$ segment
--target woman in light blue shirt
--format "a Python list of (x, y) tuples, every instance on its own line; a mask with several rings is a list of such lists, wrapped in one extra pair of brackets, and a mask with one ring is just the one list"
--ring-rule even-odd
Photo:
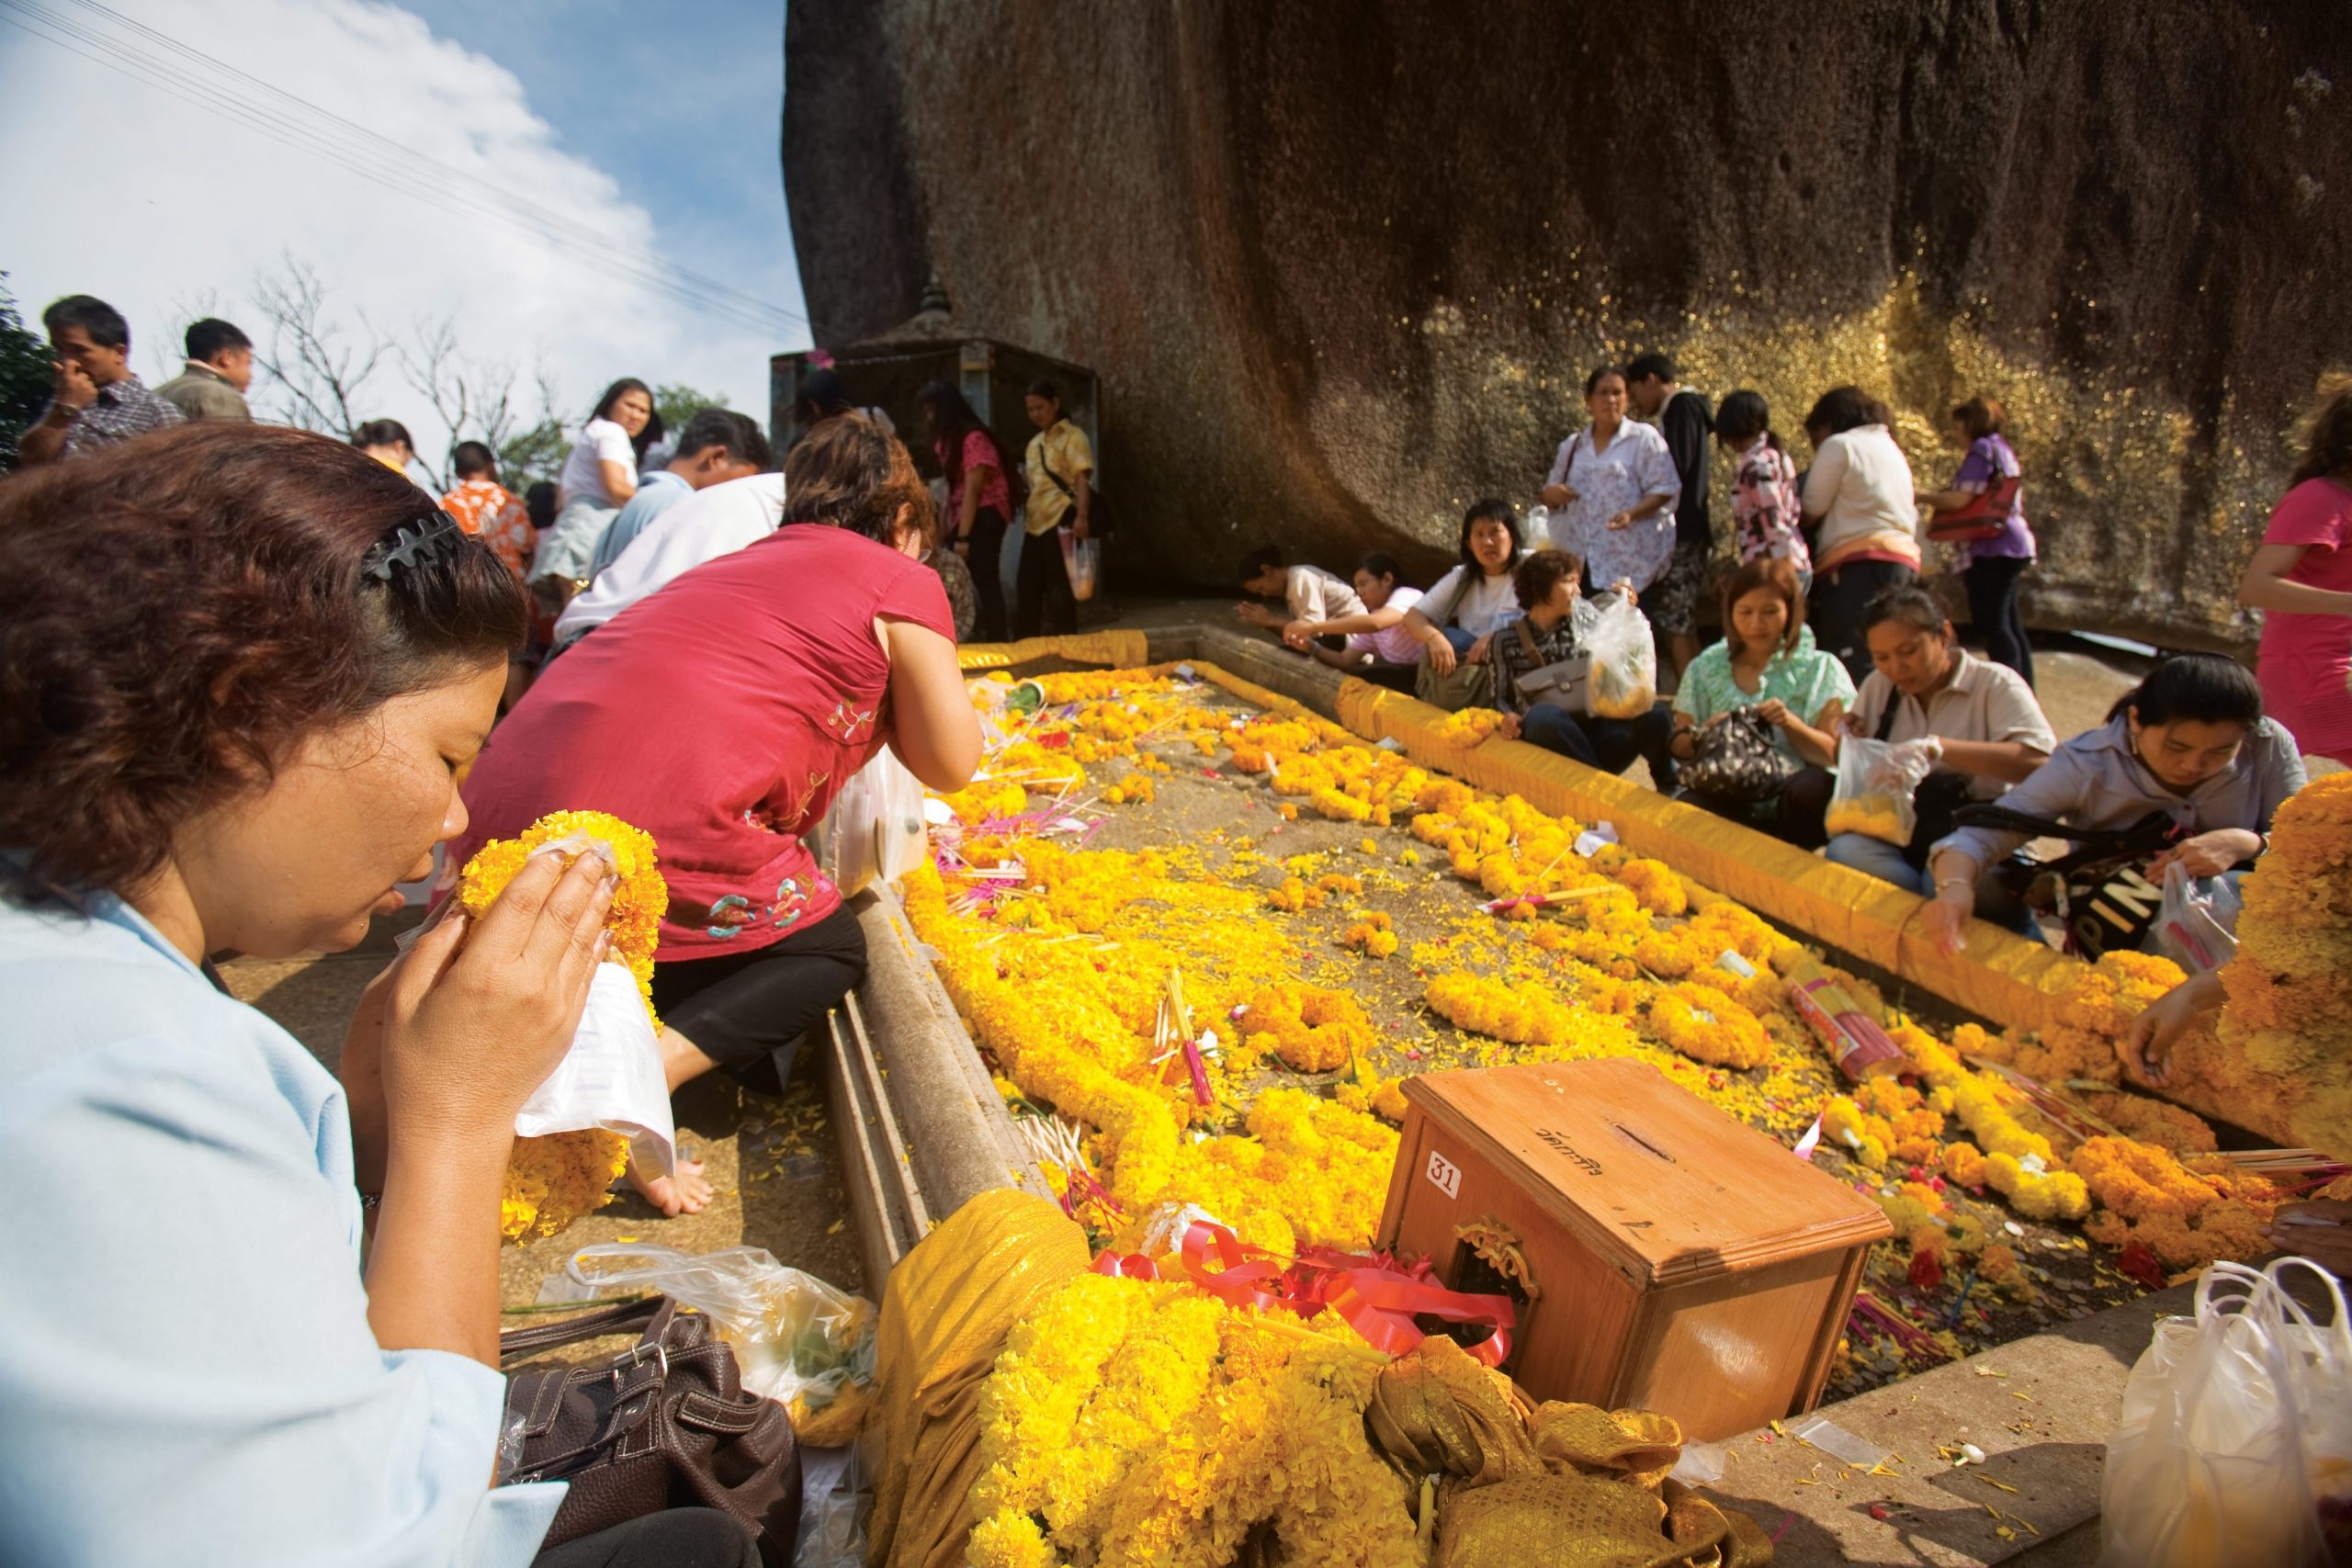
[[(0, 1212), (0, 1251), (13, 1261), (0, 1318), (0, 1562), (58, 1565), (168, 1562), (460, 1564), (757, 1561), (749, 1537), (686, 1510), (540, 1553), (562, 1485), (491, 1487), (504, 1394), (497, 1358), (499, 1201), (517, 1109), (562, 1054), (580, 1016), (611, 895), (594, 857), (527, 867), (484, 918), (442, 919), (368, 988), (342, 1053), (340, 1083), (284, 1030), (220, 990), (205, 958), (226, 950), (269, 957), (351, 947), (466, 821), (453, 781), (486, 738), (526, 613), (505, 568), (405, 479), (342, 444), (291, 430), (195, 424), (17, 480), (0, 492), (0, 570), (16, 600), (0, 635), (0, 1144), (33, 1183)], [(363, 1194), (381, 1200), (362, 1269)]]
[[(2105, 724), (2061, 745), (2037, 771), (2002, 797), (2003, 807), (2030, 817), (2086, 829), (2125, 829), (2159, 812), (2170, 818), (2178, 838), (2143, 870), (2145, 880), (2160, 887), (2167, 866), (2177, 861), (2190, 877), (2214, 877), (2247, 869), (2265, 849), (2275, 809), (2307, 782), (2301, 757), (2284, 728), (2263, 715), (2260, 691), (2252, 673), (2222, 655), (2199, 653), (2168, 658), (2115, 703)], [(1935, 843), (1928, 861), (1936, 891), (1922, 924), (1942, 953), (1954, 953), (1962, 945), (1963, 923), (1975, 906), (1978, 876), (2030, 841), (2029, 832), (1966, 826)]]

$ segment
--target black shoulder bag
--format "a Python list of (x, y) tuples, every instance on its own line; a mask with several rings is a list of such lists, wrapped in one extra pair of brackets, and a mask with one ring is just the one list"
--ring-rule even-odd
[(2066, 933), (2065, 950), (2093, 963), (2106, 952), (2136, 950), (2151, 931), (2162, 906), (2163, 888), (2145, 874), (2150, 863), (2183, 835), (2169, 815), (2158, 810), (2123, 829), (2089, 829), (2038, 818), (1995, 804), (1965, 804), (1954, 814), (1955, 826), (2066, 839), (2078, 846), (2073, 852), (2045, 863), (2017, 853), (1993, 869), (2000, 886), (2035, 910), (2057, 915)]

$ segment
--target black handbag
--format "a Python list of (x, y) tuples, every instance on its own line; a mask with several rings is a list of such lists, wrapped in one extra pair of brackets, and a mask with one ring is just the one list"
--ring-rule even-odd
[(1680, 784), (1690, 792), (1756, 802), (1774, 796), (1801, 769), (1777, 745), (1777, 728), (1754, 706), (1742, 706), (1728, 711), (1720, 721), (1694, 731), (1693, 756), (1679, 768)]
[(2151, 863), (2184, 834), (2168, 814), (2154, 811), (2125, 829), (2095, 829), (2073, 827), (1987, 803), (1964, 806), (1955, 813), (1955, 825), (2069, 840), (2080, 847), (2055, 861), (2039, 862), (2018, 853), (1993, 868), (1997, 884), (2034, 910), (2056, 915), (2065, 931), (2065, 950), (2092, 963), (2107, 952), (2138, 949), (2154, 926), (2163, 904), (2163, 887), (2145, 874)]
[(521, 1457), (503, 1483), (561, 1480), (571, 1484), (543, 1544), (553, 1547), (669, 1507), (701, 1506), (725, 1511), (753, 1530), (769, 1568), (782, 1568), (792, 1560), (802, 1502), (801, 1461), (788, 1415), (781, 1403), (742, 1389), (734, 1355), (706, 1319), (663, 1297), (621, 1304), (558, 1323), (502, 1333), (501, 1360), (635, 1329), (638, 1342), (618, 1357), (594, 1364), (523, 1371), (510, 1376), (506, 1399), (507, 1428), (521, 1427)]

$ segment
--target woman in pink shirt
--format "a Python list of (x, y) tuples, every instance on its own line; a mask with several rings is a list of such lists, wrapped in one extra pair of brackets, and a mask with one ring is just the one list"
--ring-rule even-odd
[[(859, 414), (829, 421), (786, 457), (784, 521), (772, 536), (692, 570), (627, 609), (551, 664), (503, 722), (467, 778), (462, 794), (470, 821), (448, 863), (458, 867), (487, 840), (513, 835), (558, 808), (607, 811), (652, 835), (671, 898), (656, 950), (652, 991), (670, 1088), (720, 1066), (759, 1081), (865, 973), (860, 929), (804, 842), (842, 784), (887, 743), (925, 785), (949, 791), (966, 784), (979, 757), (980, 733), (957, 666), (950, 610), (938, 576), (917, 559), (931, 528), (930, 497), (903, 446)], [(676, 1177), (631, 1178), (664, 1213), (697, 1211), (711, 1195), (698, 1165), (681, 1161)]]
[(2257, 669), (2266, 712), (2287, 727), (2302, 752), (2352, 765), (2352, 375), (2339, 373), (2322, 379), (2319, 404), (2311, 417), (2306, 450), (2241, 581), (2240, 603), (2265, 611)]
[(998, 442), (960, 391), (944, 382), (933, 381), (917, 392), (932, 446), (947, 482), (947, 512), (940, 531), (970, 570), (979, 602), (978, 637), (982, 642), (1001, 642), (1007, 636), (1006, 606), (1000, 566), (1001, 547), (1014, 507), (1008, 468)]

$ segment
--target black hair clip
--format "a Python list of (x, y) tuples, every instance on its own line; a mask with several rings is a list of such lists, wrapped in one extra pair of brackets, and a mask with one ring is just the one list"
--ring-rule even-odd
[(363, 576), (389, 582), (395, 566), (414, 568), (448, 558), (465, 532), (456, 518), (446, 509), (436, 508), (427, 516), (415, 522), (401, 525), (391, 535), (371, 547), (363, 560)]

